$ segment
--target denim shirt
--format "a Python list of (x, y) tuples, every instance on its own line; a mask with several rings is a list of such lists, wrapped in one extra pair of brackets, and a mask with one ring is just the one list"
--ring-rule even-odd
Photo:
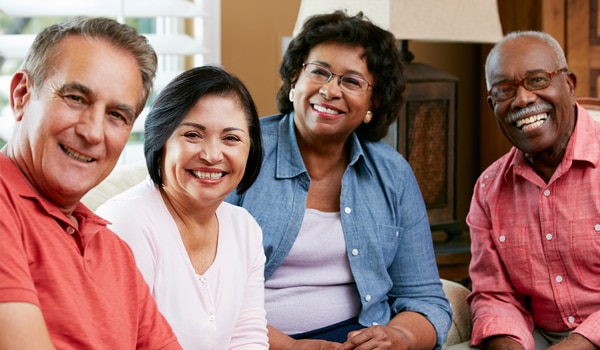
[[(347, 142), (350, 162), (343, 176), (340, 203), (341, 221), (345, 239), (347, 254), (362, 304), (359, 322), (363, 325), (387, 324), (394, 315), (402, 311), (413, 311), (424, 315), (433, 325), (437, 333), (436, 349), (441, 348), (451, 325), (452, 312), (441, 286), (433, 249), (432, 239), (427, 213), (421, 193), (411, 168), (406, 160), (395, 150), (385, 143), (362, 141), (353, 133)], [(296, 141), (293, 113), (285, 115), (275, 115), (261, 118), (261, 126), (265, 156), (259, 177), (249, 190), (241, 195), (233, 193), (227, 197), (227, 201), (244, 207), (256, 218), (263, 231), (263, 243), (267, 260), (265, 266), (266, 281), (282, 263), (293, 246), (303, 220), (310, 181)]]

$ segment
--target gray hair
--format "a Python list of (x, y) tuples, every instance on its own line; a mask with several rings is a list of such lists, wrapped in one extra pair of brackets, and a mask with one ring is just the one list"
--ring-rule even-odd
[(157, 67), (157, 55), (145, 36), (140, 34), (133, 28), (109, 18), (77, 16), (68, 19), (63, 22), (52, 25), (42, 30), (36, 37), (21, 67), (32, 77), (34, 89), (42, 85), (51, 69), (59, 53), (55, 48), (64, 39), (70, 36), (80, 35), (88, 39), (99, 38), (106, 40), (115, 47), (130, 52), (137, 61), (142, 79), (143, 89), (137, 109), (137, 115), (141, 112), (152, 89)]
[(485, 65), (485, 74), (487, 87), (490, 88), (490, 78), (489, 74), (491, 57), (495, 56), (500, 48), (507, 42), (520, 38), (531, 38), (536, 39), (547, 45), (552, 51), (555, 59), (558, 63), (559, 67), (563, 67), (568, 68), (566, 58), (563, 49), (556, 39), (546, 33), (538, 31), (515, 31), (506, 35), (497, 43), (494, 46), (487, 57)]

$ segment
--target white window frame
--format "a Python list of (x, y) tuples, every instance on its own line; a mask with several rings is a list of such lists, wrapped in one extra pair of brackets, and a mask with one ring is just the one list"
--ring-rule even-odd
[[(221, 65), (221, 0), (215, 0), (34, 0), (0, 0), (0, 11), (11, 17), (65, 17), (77, 15), (102, 16), (111, 17), (124, 24), (126, 18), (156, 18), (156, 33), (147, 36), (157, 51), (158, 55), (158, 68), (154, 88), (154, 94), (161, 90), (170, 80), (190, 66), (185, 67), (186, 57), (190, 57), (191, 67), (209, 64)], [(23, 59), (35, 34), (8, 36), (0, 33), (0, 56), (16, 59)], [(14, 121), (9, 106), (0, 105), (0, 138), (6, 140), (10, 138)], [(142, 145), (138, 142), (130, 142), (125, 148), (119, 164), (135, 162), (143, 159)], [(0, 94), (8, 97), (10, 80), (12, 73), (0, 77)], [(147, 113), (147, 108), (140, 116), (134, 126), (133, 133), (143, 132), (144, 119)], [(192, 20), (191, 33), (185, 33), (185, 20)]]

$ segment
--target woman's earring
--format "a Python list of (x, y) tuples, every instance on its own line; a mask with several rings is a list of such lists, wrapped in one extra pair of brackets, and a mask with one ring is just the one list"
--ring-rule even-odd
[(294, 95), (295, 91), (294, 88), (291, 88), (289, 92), (289, 93), (288, 97), (290, 102), (294, 102)]
[(373, 115), (371, 111), (367, 111), (366, 116), (365, 114), (364, 120), (363, 120), (365, 124), (368, 124), (372, 119)]

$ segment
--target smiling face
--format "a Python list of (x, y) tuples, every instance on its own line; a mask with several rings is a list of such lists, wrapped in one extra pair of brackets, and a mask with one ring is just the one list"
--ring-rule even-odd
[(130, 53), (114, 47), (106, 41), (99, 39), (88, 40), (80, 36), (70, 36), (61, 41), (55, 49), (58, 54), (51, 71), (42, 85), (33, 90), (32, 79), (27, 73), (22, 71), (16, 74), (11, 83), (11, 106), (18, 123), (6, 152), (16, 163), (29, 181), (39, 193), (55, 203), (66, 212), (71, 211), (84, 194), (99, 183), (111, 172), (119, 158), (131, 131), (142, 92), (142, 78), (137, 62)]
[(228, 194), (236, 188), (243, 177), (250, 150), (250, 139), (247, 118), (244, 111), (235, 96), (222, 96), (208, 95), (199, 99), (167, 141), (164, 149), (162, 163), (163, 190), (169, 198), (190, 208), (201, 206), (218, 206)]
[[(550, 85), (543, 89), (530, 91), (519, 85), (515, 96), (506, 100), (497, 102), (488, 97), (489, 103), (494, 112), (498, 126), (506, 138), (515, 146), (527, 154), (529, 159), (533, 159), (538, 153), (545, 153), (562, 156), (575, 124), (574, 98), (575, 86), (575, 77), (570, 73), (559, 73), (552, 77)], [(488, 62), (488, 81), (491, 85), (505, 81), (519, 81), (529, 74), (541, 71), (554, 72), (564, 67), (559, 67), (560, 62), (550, 47), (538, 38), (526, 37), (522, 37), (513, 39), (502, 44)]]
[[(294, 87), (295, 91), (294, 98), (295, 124), (301, 137), (305, 140), (318, 139), (321, 143), (323, 140), (344, 143), (351, 133), (362, 123), (365, 116), (370, 107), (371, 89), (351, 94), (342, 90), (338, 84), (339, 77), (335, 76), (327, 83), (316, 82), (309, 78), (304, 70), (301, 70)], [(305, 63), (316, 63), (327, 68), (337, 75), (349, 75), (361, 77), (369, 82), (373, 82), (373, 76), (368, 71), (366, 61), (363, 57), (364, 49), (333, 42), (326, 42), (316, 46), (310, 51)]]

